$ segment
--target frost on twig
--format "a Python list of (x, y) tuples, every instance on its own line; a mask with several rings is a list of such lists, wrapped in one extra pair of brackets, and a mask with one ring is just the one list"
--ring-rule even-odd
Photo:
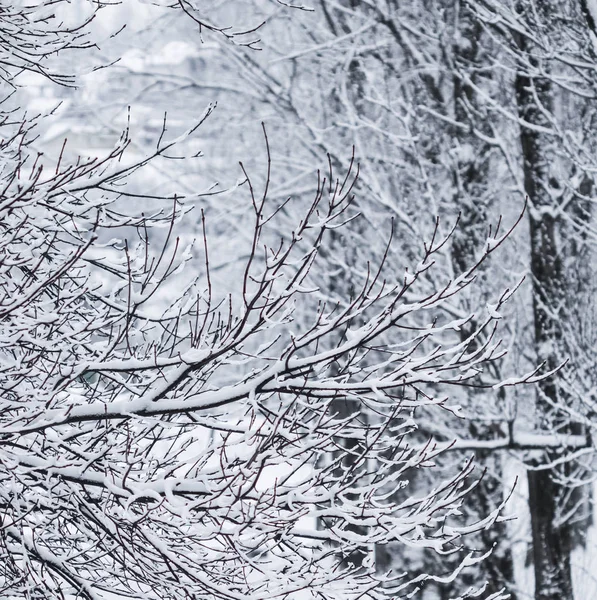
[[(2, 597), (165, 598), (379, 598), (387, 592), (408, 593), (425, 580), (450, 581), (477, 558), (464, 557), (459, 567), (444, 577), (376, 572), (371, 556), (357, 569), (349, 557), (374, 545), (396, 543), (444, 555), (458, 549), (462, 536), (490, 526), (499, 518), (499, 509), (473, 523), (463, 520), (460, 508), (477, 483), (470, 458), (457, 473), (433, 478), (433, 487), (413, 493), (407, 488), (415, 470), (432, 469), (443, 447), (410, 443), (419, 407), (459, 414), (445, 393), (454, 386), (498, 384), (483, 379), (483, 367), (503, 356), (495, 324), (504, 294), (466, 336), (460, 333), (472, 314), (446, 321), (443, 306), (473, 283), (478, 266), (506, 240), (508, 233), (494, 238), (473, 264), (448, 282), (439, 276), (435, 260), (451, 235), (442, 236), (439, 221), (430, 240), (421, 240), (422, 258), (407, 274), (395, 272), (390, 245), (344, 305), (326, 291), (322, 253), (331, 232), (354, 219), (353, 192), (358, 169), (353, 163), (340, 180), (332, 170), (318, 174), (311, 201), (281, 229), (276, 219), (284, 207), (268, 201), (271, 159), (268, 152), (266, 183), (260, 191), (247, 171), (238, 189), (252, 206), (250, 248), (234, 290), (221, 293), (213, 276), (208, 214), (201, 212), (199, 244), (186, 249), (177, 234), (186, 210), (179, 197), (150, 196), (160, 207), (149, 213), (136, 209), (143, 194), (131, 194), (122, 184), (153, 160), (167, 159), (176, 142), (164, 142), (165, 124), (152, 153), (130, 164), (123, 159), (130, 141), (128, 129), (108, 155), (68, 161), (61, 154), (52, 169), (30, 150), (32, 122), (3, 111), (0, 182), (0, 588)], [(53, 30), (53, 17), (28, 8), (11, 14), (0, 8), (2, 72), (11, 83), (16, 72), (32, 69), (63, 84), (71, 80), (48, 70), (32, 44), (19, 45), (19, 30), (43, 40), (41, 54), (78, 46), (86, 27)], [(178, 285), (191, 266), (193, 275), (175, 300), (164, 307), (160, 293)], [(345, 399), (357, 405), (353, 413), (340, 416), (335, 407)], [(202, 20), (199, 25), (230, 35)]]
[[(288, 231), (275, 230), (277, 207), (268, 205), (267, 190), (259, 192), (247, 172), (244, 186), (253, 208), (252, 243), (237, 290), (222, 298), (211, 279), (206, 217), (202, 213), (202, 257), (193, 266), (198, 275), (176, 302), (157, 314), (151, 302), (182, 265), (176, 229), (182, 214), (175, 199), (169, 211), (150, 215), (124, 214), (114, 184), (150, 159), (125, 168), (118, 161), (127, 144), (127, 137), (107, 158), (62, 166), (49, 175), (20, 155), (16, 139), (5, 143), (5, 153), (13, 153), (12, 171), (4, 175), (1, 204), (0, 270), (3, 292), (0, 301), (0, 401), (3, 586), (40, 585), (46, 590), (76, 590), (89, 598), (102, 597), (102, 590), (146, 597), (275, 597), (307, 591), (325, 598), (376, 597), (379, 584), (407, 590), (410, 578), (378, 575), (372, 565), (356, 569), (336, 560), (368, 545), (397, 542), (441, 553), (452, 552), (462, 534), (491, 525), (497, 513), (475, 524), (460, 522), (458, 508), (475, 485), (471, 463), (420, 496), (407, 496), (400, 504), (386, 500), (406, 485), (414, 469), (432, 468), (440, 447), (409, 444), (417, 407), (454, 411), (441, 389), (447, 385), (491, 385), (480, 380), (483, 365), (503, 356), (491, 312), (466, 339), (457, 334), (466, 318), (447, 322), (435, 318), (444, 303), (473, 283), (475, 270), (508, 236), (501, 236), (469, 269), (453, 280), (433, 288), (434, 258), (446, 242), (438, 230), (424, 246), (423, 260), (406, 277), (392, 272), (389, 249), (345, 306), (322, 300), (320, 253), (330, 230), (351, 219), (356, 167), (341, 180), (319, 173), (312, 200)], [(360, 408), (350, 416), (339, 416), (333, 408), (340, 399), (355, 400)], [(162, 248), (148, 242), (155, 227), (167, 228)], [(358, 440), (348, 464), (342, 438)], [(110, 290), (93, 282), (100, 271), (114, 283)], [(137, 246), (116, 241), (137, 229)], [(30, 565), (23, 581), (22, 561)], [(362, 416), (373, 410), (374, 421)]]

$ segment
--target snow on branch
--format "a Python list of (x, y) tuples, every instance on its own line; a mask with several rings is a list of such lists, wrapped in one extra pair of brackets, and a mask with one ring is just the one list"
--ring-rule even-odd
[[(268, 141), (265, 183), (260, 184), (241, 166), (245, 178), (235, 193), (244, 193), (251, 210), (249, 252), (231, 289), (219, 290), (212, 272), (209, 213), (201, 212), (197, 247), (186, 247), (179, 232), (189, 212), (179, 196), (150, 195), (156, 210), (146, 212), (123, 185), (153, 161), (172, 159), (167, 152), (192, 137), (213, 108), (209, 107), (181, 139), (165, 142), (166, 123), (151, 154), (128, 163), (129, 130), (105, 157), (81, 157), (70, 164), (61, 154), (52, 169), (30, 149), (32, 121), (1, 112), (0, 171), (0, 591), (6, 597), (267, 599), (271, 598), (343, 600), (386, 597), (386, 590), (406, 594), (426, 579), (449, 582), (477, 559), (467, 555), (447, 576), (378, 573), (370, 556), (357, 568), (352, 557), (373, 545), (396, 543), (443, 555), (457, 551), (462, 537), (497, 522), (502, 507), (472, 523), (463, 518), (461, 507), (477, 484), (471, 458), (456, 472), (436, 474), (431, 489), (410, 491), (415, 471), (433, 468), (443, 448), (431, 442), (422, 447), (412, 442), (419, 408), (460, 414), (445, 392), (460, 386), (496, 387), (485, 368), (503, 357), (497, 326), (508, 292), (495, 300), (490, 311), (447, 318), (443, 307), (473, 284), (479, 266), (505, 242), (512, 231), (495, 230), (475, 262), (448, 281), (438, 259), (454, 230), (443, 235), (439, 219), (429, 240), (421, 240), (421, 260), (405, 273), (392, 265), (391, 238), (377, 264), (373, 257), (359, 289), (341, 304), (326, 287), (326, 249), (331, 235), (357, 218), (353, 194), (359, 173), (354, 158), (341, 178), (332, 170), (318, 172), (311, 199), (279, 218), (288, 206), (269, 201), (271, 159)], [(0, 8), (0, 66), (11, 85), (19, 71), (31, 70), (65, 85), (72, 80), (45, 65), (56, 51), (83, 46), (89, 17), (67, 27), (53, 11), (63, 4), (52, 0), (33, 8)], [(239, 35), (205, 21), (189, 1), (177, 3), (201, 26), (234, 39)], [(506, 381), (510, 385), (538, 379), (535, 373)], [(338, 407), (344, 401), (355, 409), (343, 415)]]
[[(202, 596), (270, 598), (307, 591), (325, 598), (375, 597), (382, 580), (373, 567), (357, 570), (336, 561), (370, 545), (394, 542), (450, 553), (460, 536), (493, 523), (497, 512), (476, 524), (459, 522), (458, 508), (475, 484), (471, 463), (421, 497), (409, 496), (399, 504), (385, 500), (407, 484), (413, 469), (430, 468), (440, 449), (432, 444), (422, 448), (409, 443), (417, 407), (458, 412), (441, 391), (445, 385), (493, 385), (482, 380), (483, 366), (502, 357), (496, 313), (510, 293), (496, 299), (494, 311), (463, 339), (461, 329), (472, 318), (440, 319), (442, 305), (474, 283), (475, 271), (511, 234), (496, 232), (472, 266), (453, 280), (433, 286), (436, 256), (446, 243), (438, 220), (433, 237), (422, 245), (422, 260), (405, 276), (392, 269), (389, 248), (346, 305), (324, 301), (322, 250), (331, 232), (354, 218), (353, 189), (359, 171), (353, 162), (342, 179), (318, 172), (312, 199), (288, 230), (276, 229), (280, 207), (268, 203), (270, 157), (262, 193), (246, 171), (244, 189), (253, 210), (251, 249), (235, 291), (221, 295), (211, 279), (207, 215), (201, 213), (203, 258), (192, 266), (197, 276), (176, 301), (157, 314), (152, 302), (188, 260), (182, 256), (175, 230), (185, 213), (178, 200), (168, 200), (172, 209), (151, 215), (125, 213), (114, 184), (163, 153), (168, 144), (158, 144), (155, 154), (125, 168), (119, 161), (129, 142), (126, 134), (110, 156), (63, 166), (46, 177), (41, 166), (28, 166), (22, 143), (4, 142), (14, 169), (4, 176), (0, 210), (0, 272), (3, 293), (0, 299), (0, 443), (3, 552), (16, 574), (27, 559), (32, 573), (50, 573), (47, 589), (76, 590), (90, 598), (103, 597), (103, 590), (149, 598)], [(335, 409), (341, 399), (356, 401), (358, 409), (347, 417)], [(167, 232), (160, 247), (147, 232), (156, 228)], [(95, 283), (99, 272), (113, 282), (109, 288)], [(135, 228), (139, 233), (136, 246), (127, 241)], [(391, 584), (407, 589), (408, 578)], [(356, 443), (348, 450), (342, 439)]]

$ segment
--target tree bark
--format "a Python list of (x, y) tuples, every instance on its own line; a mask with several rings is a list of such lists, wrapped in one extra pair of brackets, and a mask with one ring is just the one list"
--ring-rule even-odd
[[(535, 352), (539, 361), (544, 362), (546, 369), (555, 369), (561, 362), (560, 351), (563, 335), (562, 323), (565, 317), (563, 313), (566, 299), (566, 282), (560, 243), (562, 223), (549, 191), (558, 183), (549, 176), (554, 139), (546, 130), (552, 129), (547, 115), (553, 112), (553, 92), (551, 83), (547, 77), (538, 77), (519, 70), (515, 80), (516, 99), (519, 116), (522, 120), (520, 134), (525, 192), (529, 198), (530, 268), (532, 276), (532, 292)], [(536, 600), (572, 600), (573, 594), (570, 558), (571, 546), (570, 528), (567, 523), (557, 523), (558, 501), (564, 490), (554, 479), (552, 470), (528, 470), (529, 504), (531, 522)], [(541, 427), (562, 431), (567, 426), (554, 412), (554, 407), (566, 401), (556, 375), (539, 383), (536, 405)], [(519, 51), (528, 58), (532, 69), (536, 66), (527, 38), (520, 34), (517, 40)], [(547, 18), (551, 7), (546, 1), (541, 9)], [(545, 460), (549, 461), (553, 456), (546, 452)], [(524, 12), (524, 4), (520, 3), (519, 12)]]

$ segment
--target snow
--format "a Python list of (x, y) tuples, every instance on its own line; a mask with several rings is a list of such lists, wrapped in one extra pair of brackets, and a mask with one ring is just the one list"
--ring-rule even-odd
[[(413, 585), (429, 600), (442, 582), (452, 596), (469, 592), (459, 586), (465, 572), (479, 589), (468, 597), (484, 595), (482, 559), (492, 560), (475, 535), (513, 516), (494, 552), (512, 553), (518, 595), (533, 594), (533, 572), (526, 562), (530, 536), (526, 471), (550, 449), (550, 469), (572, 462), (591, 473), (594, 452), (589, 434), (575, 435), (550, 428), (549, 419), (536, 420), (537, 359), (561, 355), (557, 340), (533, 343), (533, 286), (512, 286), (513, 276), (529, 270), (529, 225), (487, 239), (479, 232), (498, 213), (509, 223), (521, 192), (520, 128), (549, 138), (550, 175), (568, 181), (568, 196), (593, 171), (589, 131), (559, 106), (547, 124), (524, 122), (513, 106), (511, 56), (487, 36), (487, 54), (464, 61), (457, 52), (475, 53), (476, 46), (449, 12), (423, 11), (417, 2), (386, 15), (381, 7), (325, 3), (342, 27), (334, 34), (334, 21), (288, 10), (283, 3), (213, 3), (194, 15), (223, 24), (249, 10), (263, 11), (263, 53), (236, 45), (221, 32), (202, 30), (179, 9), (194, 10), (194, 3), (129, 3), (103, 7), (88, 29), (96, 48), (52, 53), (43, 65), (86, 74), (80, 91), (57, 87), (47, 76), (7, 64), (7, 48), (0, 49), (6, 79), (19, 85), (2, 106), (0, 237), (0, 493), (4, 539), (0, 588), (7, 583), (7, 552), (24, 586), (14, 598), (32, 595), (35, 586), (55, 586), (45, 594), (72, 597), (77, 585), (92, 598), (189, 596), (259, 600), (349, 600), (414, 595)], [(568, 320), (572, 370), (549, 373), (571, 387), (563, 415), (591, 429), (593, 392), (589, 329)], [(577, 39), (569, 38), (566, 53), (538, 61), (545, 76), (554, 57), (558, 59), (558, 90), (566, 89), (582, 113), (590, 86), (576, 94), (577, 74), (595, 70)], [(32, 13), (41, 31), (51, 33), (50, 7), (60, 21), (58, 42), (79, 42), (60, 27), (79, 24), (95, 7), (85, 0), (51, 2)], [(574, 587), (578, 597), (593, 597), (597, 532), (589, 527), (586, 548), (573, 550)], [(547, 182), (543, 201), (529, 203), (530, 223), (563, 217), (568, 200)], [(499, 481), (484, 514), (476, 514), (475, 477), (485, 465)], [(391, 546), (398, 574), (380, 591), (375, 570), (376, 548)], [(361, 166), (354, 207), (342, 181), (353, 143)], [(26, 111), (49, 111), (63, 101), (53, 117), (41, 116), (29, 142), (19, 128)], [(358, 547), (367, 549), (361, 572), (343, 572), (342, 565)], [(516, 31), (523, 23), (503, 5), (495, 17)], [(459, 211), (470, 229), (440, 237)], [(168, 216), (174, 193), (185, 202), (173, 222)], [(449, 556), (464, 539), (476, 553)], [(458, 99), (454, 68), (470, 90)], [(589, 267), (565, 255), (570, 274)], [(383, 234), (392, 221), (395, 235), (389, 247)], [(382, 257), (388, 258), (376, 281), (371, 280)], [(235, 166), (240, 155), (249, 178)], [(179, 252), (171, 264), (169, 250), (178, 244)], [(122, 38), (111, 36), (127, 22)], [(597, 0), (586, 6), (597, 16)]]

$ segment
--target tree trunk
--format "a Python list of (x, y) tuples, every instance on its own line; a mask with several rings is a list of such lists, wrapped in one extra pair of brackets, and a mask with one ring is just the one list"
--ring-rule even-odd
[[(551, 135), (532, 127), (552, 128), (546, 115), (553, 111), (553, 89), (547, 77), (535, 77), (520, 70), (516, 77), (515, 85), (518, 114), (523, 121), (520, 132), (525, 192), (529, 199), (530, 261), (531, 265), (535, 348), (538, 359), (545, 364), (546, 369), (555, 369), (561, 361), (560, 352), (563, 334), (562, 323), (565, 317), (563, 313), (566, 299), (566, 283), (560, 244), (562, 223), (549, 192), (558, 183), (550, 177), (553, 140)], [(557, 524), (559, 498), (564, 490), (554, 479), (551, 469), (528, 471), (529, 505), (531, 520), (536, 600), (572, 600), (573, 596), (570, 558), (571, 546), (570, 527), (565, 523)], [(539, 383), (536, 405), (541, 427), (563, 432), (567, 425), (554, 412), (554, 407), (566, 400), (555, 376)], [(520, 35), (517, 41), (523, 56), (532, 57), (532, 51), (526, 37)], [(547, 15), (551, 8), (546, 1), (541, 9)], [(519, 4), (519, 12), (524, 12), (524, 3)], [(545, 460), (552, 458), (551, 453), (546, 453)], [(533, 58), (529, 58), (532, 67), (536, 66)]]
[[(485, 242), (488, 230), (488, 212), (492, 199), (488, 190), (491, 175), (490, 168), (491, 146), (473, 132), (470, 110), (475, 111), (478, 107), (478, 100), (471, 86), (455, 74), (453, 87), (455, 120), (461, 124), (471, 124), (468, 130), (458, 127), (453, 128), (452, 137), (459, 147), (469, 149), (459, 153), (453, 172), (454, 192), (454, 205), (462, 212), (459, 226), (454, 235), (451, 254), (454, 273), (464, 272), (472, 263)], [(506, 589), (510, 594), (511, 600), (517, 600), (513, 591), (514, 577), (514, 565), (505, 523), (496, 523), (491, 529), (479, 532), (482, 550), (494, 549), (491, 555), (480, 564), (477, 580), (469, 583), (478, 584), (480, 580), (487, 582), (486, 593), (491, 594)], [(460, 0), (455, 0), (455, 32), (452, 54), (455, 67), (469, 68), (474, 85), (483, 85), (475, 66), (483, 61), (484, 47), (482, 37), (482, 28), (466, 4)], [(477, 452), (476, 461), (481, 470), (485, 470), (485, 476), (469, 496), (469, 506), (481, 516), (488, 514), (503, 500), (501, 453)], [(494, 436), (491, 424), (471, 421), (468, 426), (468, 437), (472, 439), (487, 440)], [(464, 340), (477, 328), (478, 324), (474, 319), (461, 333)], [(477, 129), (488, 129), (487, 133), (490, 138), (492, 133), (486, 123), (476, 123)], [(480, 401), (488, 399), (484, 395)]]

